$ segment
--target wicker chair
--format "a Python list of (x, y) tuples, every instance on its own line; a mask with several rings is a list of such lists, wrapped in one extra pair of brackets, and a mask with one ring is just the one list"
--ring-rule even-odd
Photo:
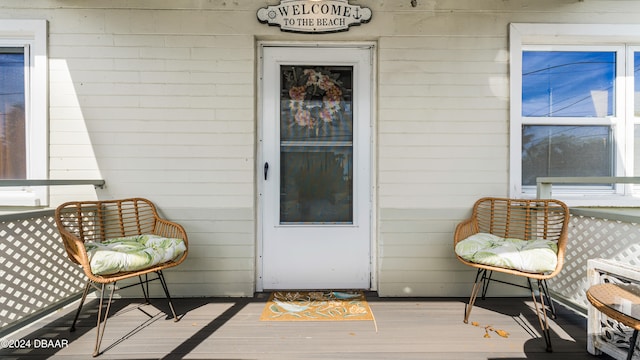
[[(88, 279), (70, 331), (75, 331), (75, 325), (91, 287), (100, 292), (100, 300), (97, 321), (97, 333), (93, 357), (100, 355), (100, 346), (104, 332), (116, 282), (137, 276), (147, 303), (149, 302), (149, 293), (148, 282), (159, 280), (169, 303), (174, 321), (178, 321), (162, 270), (176, 266), (185, 260), (188, 252), (188, 242), (186, 233), (181, 225), (160, 218), (153, 203), (148, 200), (140, 198), (130, 199), (98, 201), (68, 202), (59, 206), (55, 213), (56, 223), (69, 258), (77, 264), (81, 265)], [(162, 240), (182, 241), (180, 246), (183, 253), (175, 258), (139, 269), (96, 274), (92, 267), (91, 257), (86, 249), (110, 243), (108, 239), (138, 237), (142, 235)], [(103, 314), (105, 289), (109, 284), (113, 285)], [(119, 288), (123, 289), (132, 286), (137, 286), (138, 282)], [(156, 277), (148, 278), (149, 273), (156, 273)]]
[[(526, 288), (531, 291), (532, 296), (548, 352), (552, 351), (547, 311), (550, 311), (552, 317), (555, 317), (555, 311), (548, 289), (546, 280), (557, 275), (562, 269), (568, 233), (569, 210), (565, 204), (556, 200), (528, 200), (497, 198), (481, 198), (474, 205), (471, 217), (457, 225), (454, 236), (454, 246), (457, 258), (464, 264), (477, 268), (476, 278), (469, 301), (465, 308), (464, 322), (467, 323), (473, 306), (481, 287), (483, 299), (486, 295), (489, 283), (493, 281)], [(542, 271), (525, 270), (518, 268), (509, 268), (502, 265), (490, 265), (463, 258), (458, 254), (457, 247), (460, 242), (480, 233), (505, 239), (519, 239), (528, 241), (519, 243), (526, 244), (541, 239), (552, 249), (557, 246), (557, 251), (551, 253), (551, 257), (555, 257), (556, 264), (551, 263), (549, 269)], [(526, 278), (527, 286), (491, 278), (494, 271)], [(531, 280), (536, 280), (540, 296), (538, 304)]]

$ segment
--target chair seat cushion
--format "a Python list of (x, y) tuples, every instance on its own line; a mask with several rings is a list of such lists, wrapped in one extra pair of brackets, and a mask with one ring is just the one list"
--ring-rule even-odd
[(102, 242), (88, 242), (84, 244), (87, 251), (90, 262), (92, 273), (96, 275), (106, 275), (124, 272), (135, 271), (145, 269), (155, 265), (174, 260), (180, 257), (186, 251), (186, 247), (182, 239), (161, 237), (156, 235), (147, 234), (145, 235), (140, 235), (109, 239)]
[(548, 273), (554, 271), (557, 265), (557, 253), (558, 251), (556, 242), (542, 239), (534, 240), (524, 240), (512, 238), (502, 238), (492, 234), (486, 233), (477, 233), (459, 242), (455, 247), (456, 254), (462, 258), (470, 262), (526, 272), (533, 273)]

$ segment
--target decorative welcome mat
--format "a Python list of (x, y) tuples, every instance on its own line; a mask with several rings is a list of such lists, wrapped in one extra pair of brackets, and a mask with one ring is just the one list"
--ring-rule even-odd
[(280, 291), (278, 292), (273, 292), (265, 306), (260, 318), (261, 321), (332, 321), (355, 320), (371, 320), (375, 321), (371, 310), (366, 300), (364, 293), (360, 291)]

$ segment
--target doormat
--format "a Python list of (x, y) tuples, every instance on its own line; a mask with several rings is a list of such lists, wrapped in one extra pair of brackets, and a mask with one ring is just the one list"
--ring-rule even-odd
[(260, 319), (262, 321), (333, 321), (366, 320), (375, 321), (373, 314), (362, 291), (279, 291), (272, 293), (262, 312)]

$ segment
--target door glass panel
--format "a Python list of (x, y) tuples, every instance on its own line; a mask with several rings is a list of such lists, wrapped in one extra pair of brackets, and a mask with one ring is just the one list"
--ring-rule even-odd
[(280, 132), (280, 224), (353, 224), (353, 118), (352, 105), (353, 83), (353, 66), (294, 66), (289, 65), (280, 67), (280, 97), (281, 101)]

